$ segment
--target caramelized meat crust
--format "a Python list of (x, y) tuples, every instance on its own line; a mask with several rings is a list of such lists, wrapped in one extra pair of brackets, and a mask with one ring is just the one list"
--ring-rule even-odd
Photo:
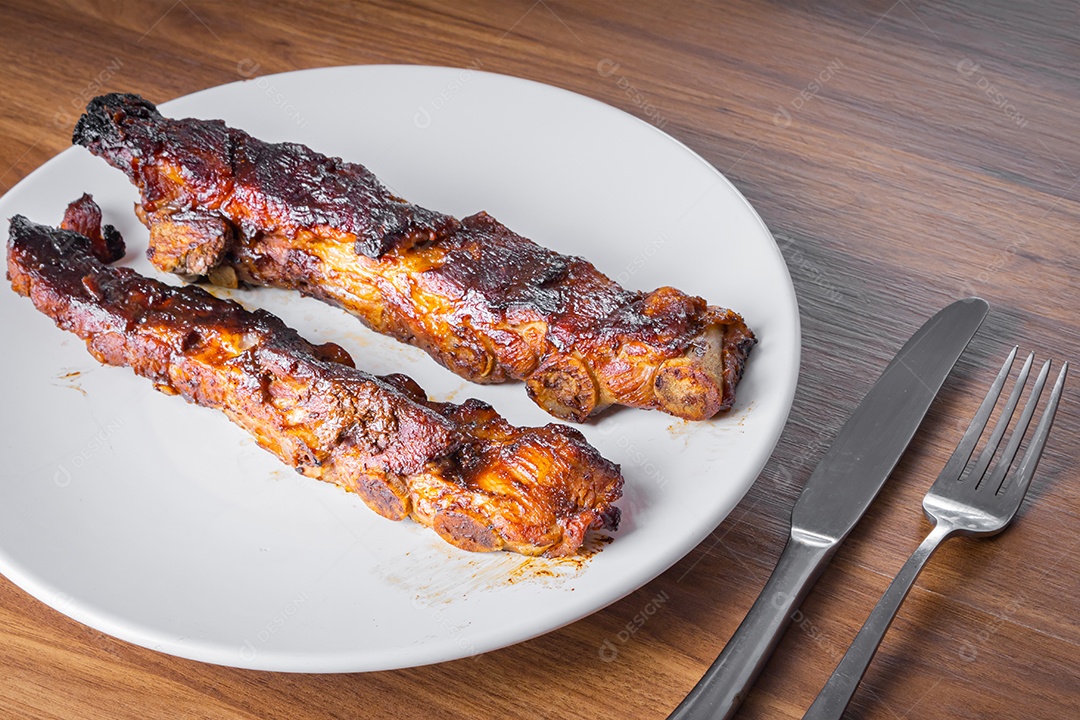
[(625, 290), (582, 258), (562, 255), (523, 238), (484, 212), (459, 220), (411, 205), (387, 192), (367, 169), (295, 144), (267, 144), (219, 121), (163, 118), (152, 104), (135, 95), (112, 94), (93, 99), (77, 125), (72, 139), (126, 173), (142, 192), (138, 215), (150, 230), (149, 259), (161, 269), (235, 288), (240, 283), (291, 288), (345, 308), (375, 330), (423, 348), (444, 366), (472, 381), (486, 383), (525, 380), (530, 398), (556, 417), (580, 421), (612, 404), (661, 410), (682, 418), (701, 421), (731, 407), (754, 336), (738, 314), (666, 286), (648, 293)]
[[(515, 427), (478, 399), (459, 404), (433, 402), (405, 375), (373, 376), (356, 369), (347, 351), (333, 344), (313, 346), (269, 312), (247, 310), (234, 301), (219, 299), (196, 286), (174, 287), (140, 275), (130, 269), (105, 266), (86, 233), (37, 225), (18, 215), (12, 219), (7, 251), (7, 275), (15, 291), (31, 298), (36, 308), (84, 340), (91, 354), (102, 363), (128, 367), (152, 381), (159, 390), (220, 411), (249, 432), (260, 445), (303, 474), (331, 482), (357, 494), (378, 513), (395, 521), (409, 516), (433, 528), (447, 541), (466, 550), (504, 550), (553, 556), (575, 554), (590, 528), (615, 528), (623, 480), (617, 466), (600, 456), (578, 431), (564, 426)], [(69, 209), (70, 224), (93, 235), (88, 219), (101, 215), (87, 195)]]
[[(375, 258), (396, 246), (433, 239), (458, 225), (453, 218), (411, 204), (394, 196), (363, 166), (324, 156), (298, 144), (265, 144), (218, 121), (188, 121), (166, 124), (154, 106), (136, 95), (113, 94), (92, 99), (74, 131), (79, 143), (92, 144), (115, 161), (143, 191), (146, 210), (178, 200), (175, 184), (183, 185), (189, 209), (218, 204), (222, 195), (235, 193), (238, 211), (242, 205), (242, 214), (228, 217), (230, 223), (243, 224), (251, 234), (269, 227), (286, 234), (324, 230), (349, 241), (358, 253)], [(120, 112), (126, 122), (122, 127), (114, 122), (114, 112)], [(175, 176), (158, 176), (159, 171), (173, 171)]]

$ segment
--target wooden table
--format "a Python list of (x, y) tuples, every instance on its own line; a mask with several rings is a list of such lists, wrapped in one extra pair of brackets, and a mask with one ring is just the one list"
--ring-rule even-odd
[[(71, 126), (85, 100), (100, 91), (129, 90), (160, 101), (237, 79), (256, 62), (261, 74), (341, 64), (410, 63), (476, 67), (550, 83), (593, 97), (655, 122), (725, 173), (755, 206), (782, 246), (800, 300), (804, 340), (800, 387), (777, 451), (742, 503), (708, 539), (657, 580), (601, 612), (547, 636), (470, 660), (394, 672), (319, 676), (244, 671), (181, 660), (115, 640), (64, 617), (0, 578), (0, 716), (15, 718), (356, 718), (663, 718), (676, 706), (723, 646), (760, 590), (783, 545), (790, 508), (816, 460), (895, 350), (924, 318), (956, 297), (975, 292), (992, 303), (992, 314), (945, 387), (889, 484), (819, 582), (740, 712), (744, 718), (800, 718), (891, 577), (929, 529), (918, 506), (1009, 345), (1017, 344), (1065, 359), (1080, 359), (1078, 203), (1080, 102), (1079, 17), (1074, 3), (894, 0), (854, 3), (573, 2), (548, 0), (451, 4), (425, 1), (267, 7), (246, 0), (127, 3), (11, 0), (0, 6), (0, 190), (6, 190), (69, 143)], [(1080, 669), (1080, 473), (1074, 460), (1080, 429), (1076, 390), (1068, 388), (1053, 436), (1017, 525), (995, 541), (953, 540), (930, 562), (874, 662), (849, 716), (865, 718), (1076, 718)], [(598, 652), (662, 592), (667, 600), (607, 663)]]

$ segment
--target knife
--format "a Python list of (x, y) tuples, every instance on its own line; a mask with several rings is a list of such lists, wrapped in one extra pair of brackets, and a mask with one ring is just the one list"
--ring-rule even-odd
[(943, 383), (989, 311), (988, 303), (978, 297), (956, 301), (933, 316), (909, 339), (841, 429), (833, 443), (812, 474), (793, 509), (789, 538), (775, 569), (751, 609), (712, 666), (667, 720), (731, 719), (772, 652), (793, 615), (841, 543), (867, 509), (902, 455)]

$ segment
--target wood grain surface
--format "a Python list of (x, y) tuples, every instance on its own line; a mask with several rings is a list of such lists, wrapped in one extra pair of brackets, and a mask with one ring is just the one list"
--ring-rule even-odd
[[(820, 455), (890, 357), (922, 320), (954, 298), (976, 292), (992, 304), (990, 317), (953, 374), (893, 477), (818, 584), (741, 710), (742, 718), (800, 718), (893, 575), (929, 529), (918, 506), (1007, 349), (1015, 344), (1063, 359), (1080, 360), (1078, 203), (1080, 175), (1080, 6), (1072, 2), (874, 0), (870, 2), (573, 2), (563, 0), (271, 4), (185, 0), (67, 2), (6, 0), (0, 9), (0, 192), (68, 146), (72, 126), (87, 98), (101, 91), (135, 91), (159, 102), (245, 76), (329, 65), (403, 63), (467, 66), (542, 81), (594, 97), (657, 124), (726, 174), (758, 210), (783, 249), (800, 300), (804, 341), (800, 385), (789, 421), (772, 459), (741, 504), (708, 539), (655, 581), (599, 613), (538, 639), (472, 659), (401, 671), (323, 676), (242, 671), (173, 658), (110, 638), (56, 613), (0, 577), (0, 716), (7, 718), (665, 718), (703, 673), (753, 603), (782, 548), (791, 506)], [(1016, 524), (996, 540), (952, 540), (933, 559), (900, 612), (848, 714), (854, 718), (1070, 718), (1080, 703), (1080, 475), (1076, 461), (1080, 422), (1075, 380), (1066, 395), (1035, 483)], [(608, 658), (599, 652), (662, 592), (668, 600)]]

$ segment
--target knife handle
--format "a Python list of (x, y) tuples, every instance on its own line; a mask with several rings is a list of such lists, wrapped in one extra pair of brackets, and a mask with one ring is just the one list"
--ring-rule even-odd
[(749, 612), (719, 656), (702, 678), (667, 720), (727, 720), (733, 716), (779, 641), (791, 618), (837, 548), (838, 541), (793, 531), (772, 574)]

